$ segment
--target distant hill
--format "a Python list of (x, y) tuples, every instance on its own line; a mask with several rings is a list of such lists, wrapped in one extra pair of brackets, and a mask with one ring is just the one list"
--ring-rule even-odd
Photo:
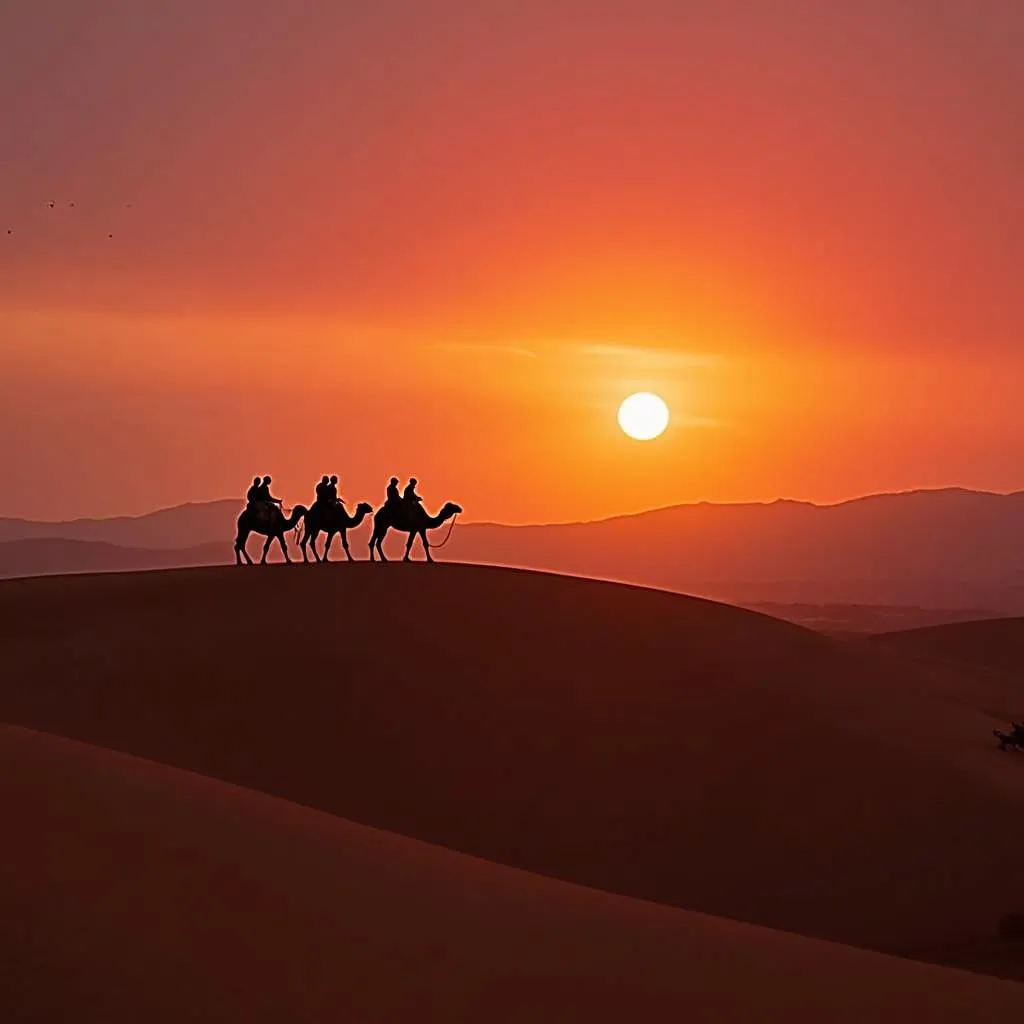
[[(591, 522), (527, 526), (459, 522), (441, 557), (451, 560), (532, 568), (641, 584), (747, 604), (882, 605), (954, 610), (959, 618), (969, 609), (988, 614), (1024, 614), (1024, 491), (1007, 495), (956, 489), (877, 495), (827, 506), (782, 500), (766, 504), (692, 504)], [(87, 557), (82, 549), (0, 547), (0, 576), (58, 571), (67, 557), (67, 572), (87, 561), (92, 568), (150, 568), (160, 565), (228, 560), (239, 502), (232, 500), (188, 504), (138, 517), (52, 523), (0, 520), (0, 541), (70, 540), (139, 549), (131, 555), (98, 549)], [(350, 534), (357, 557), (366, 557), (369, 523)], [(184, 550), (189, 552), (158, 557), (153, 551)], [(401, 553), (399, 538), (393, 534), (391, 552)]]
[(130, 548), (159, 549), (186, 548), (209, 543), (223, 543), (226, 536), (229, 542), (233, 539), (233, 523), (242, 507), (238, 500), (228, 499), (201, 503), (188, 503), (139, 516), (47, 522), (7, 518), (0, 518), (0, 542), (52, 539), (98, 542)]
[(140, 570), (227, 563), (233, 560), (231, 543), (220, 542), (179, 549), (149, 549), (120, 546), (101, 541), (57, 539), (35, 539), (0, 542), (0, 578), (71, 573)]
[(487, 525), (455, 532), (451, 555), (469, 561), (491, 561), (632, 581), (668, 588), (710, 592), (723, 599), (815, 603), (917, 604), (933, 607), (1024, 607), (1024, 492), (1006, 495), (952, 489), (873, 496), (830, 506), (784, 501), (769, 504), (681, 506), (587, 524), (514, 528)]

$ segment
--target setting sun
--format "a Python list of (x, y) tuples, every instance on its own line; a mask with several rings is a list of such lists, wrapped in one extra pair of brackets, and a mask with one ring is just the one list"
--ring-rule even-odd
[(669, 420), (669, 411), (667, 405), (659, 396), (644, 392), (632, 395), (623, 401), (618, 410), (618, 421), (621, 428), (629, 437), (638, 440), (651, 440), (662, 434), (666, 428)]

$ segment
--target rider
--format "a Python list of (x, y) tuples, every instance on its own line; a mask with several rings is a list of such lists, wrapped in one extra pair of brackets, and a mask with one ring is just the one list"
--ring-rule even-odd
[(403, 498), (406, 503), (413, 507), (423, 501), (422, 497), (415, 493), (415, 489), (418, 482), (416, 478), (411, 477), (403, 493)]
[(386, 492), (386, 506), (398, 507), (401, 503), (401, 498), (398, 487), (399, 481), (397, 477), (392, 477), (389, 482)]
[(315, 500), (314, 504), (322, 507), (326, 507), (330, 503), (327, 495), (329, 484), (329, 477), (325, 474), (317, 484), (315, 488)]
[(332, 475), (325, 490), (327, 504), (332, 506), (336, 504), (344, 504), (338, 494), (338, 476)]
[(282, 499), (274, 498), (270, 493), (270, 485), (273, 479), (268, 475), (263, 477), (262, 481), (257, 489), (257, 501), (263, 502), (280, 506), (283, 504)]
[(252, 485), (248, 489), (246, 496), (247, 507), (251, 507), (260, 500), (260, 491), (262, 483), (262, 478), (258, 475), (254, 477)]

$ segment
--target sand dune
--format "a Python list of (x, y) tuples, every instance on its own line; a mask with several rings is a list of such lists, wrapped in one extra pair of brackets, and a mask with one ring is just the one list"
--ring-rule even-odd
[(108, 746), (267, 792), (358, 821), (498, 861), (607, 890), (887, 951), (991, 935), (1001, 914), (1024, 907), (1022, 764), (990, 749), (990, 717), (936, 694), (927, 669), (897, 663), (765, 616), (675, 595), (534, 573), (451, 565), (361, 565), (221, 569), (16, 581), (0, 584), (0, 617), (5, 670), (0, 684), (0, 719)]
[(971, 622), (951, 623), (881, 634), (870, 641), (876, 648), (969, 666), (973, 668), (1006, 673), (1018, 679), (1024, 674), (1024, 618), (994, 618)]
[(1024, 987), (891, 958), (586, 890), (458, 855), (187, 773), (87, 746), (3, 725), (0, 729), (0, 793), (6, 825), (0, 860), (0, 1012), (5, 1020), (118, 1022), (443, 1021), (690, 1020), (820, 1022), (905, 1021), (997, 1021), (1024, 1011)]
[(1005, 725), (1011, 721), (1024, 721), (1024, 618), (1001, 618), (928, 627), (881, 634), (857, 641), (867, 648), (884, 654), (892, 660), (901, 659), (905, 664), (928, 665), (936, 691), (972, 707), (981, 708)]

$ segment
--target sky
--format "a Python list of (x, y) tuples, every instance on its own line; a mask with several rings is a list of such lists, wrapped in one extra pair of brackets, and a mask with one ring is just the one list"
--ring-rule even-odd
[[(685, 501), (835, 500), (876, 491), (955, 485), (1001, 490), (1024, 489), (1024, 186), (1024, 5), (1015, 0), (864, 0), (856, 4), (697, 0), (377, 0), (372, 4), (262, 0), (6, 0), (0, 17), (0, 515), (52, 518), (138, 513), (180, 502), (243, 494), (254, 473), (269, 473), (286, 502), (309, 501), (321, 473), (338, 473), (346, 499), (381, 501), (388, 477), (416, 475), (429, 508), (455, 499), (473, 520), (528, 522), (585, 519)], [(628, 440), (616, 426), (617, 403), (637, 389), (660, 393), (673, 411), (669, 431), (651, 443)]]

